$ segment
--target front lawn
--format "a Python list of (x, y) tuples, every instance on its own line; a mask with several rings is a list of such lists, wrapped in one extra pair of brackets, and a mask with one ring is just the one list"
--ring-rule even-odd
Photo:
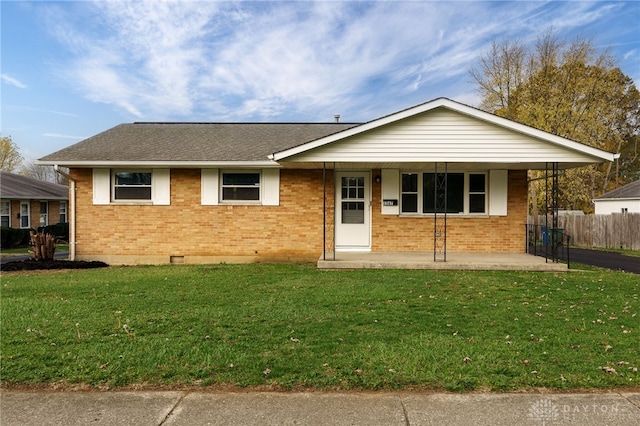
[(264, 386), (279, 389), (443, 389), (457, 391), (477, 389), (508, 390), (544, 387), (559, 389), (636, 387), (640, 381), (638, 352), (640, 333), (640, 279), (637, 275), (608, 271), (559, 273), (422, 271), (319, 271), (308, 265), (256, 265), (128, 267), (46, 273), (3, 273), (1, 284), (1, 379), (4, 384), (79, 383), (110, 387), (133, 385), (205, 385)]

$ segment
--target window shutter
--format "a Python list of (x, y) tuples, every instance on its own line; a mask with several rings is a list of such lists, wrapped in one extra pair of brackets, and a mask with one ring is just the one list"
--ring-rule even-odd
[[(400, 174), (398, 169), (383, 169), (381, 172), (382, 196), (382, 202), (381, 213), (384, 215), (398, 215), (400, 206), (399, 198), (400, 184)], [(384, 206), (384, 200), (395, 200), (396, 205), (388, 206)]]
[(280, 170), (276, 168), (272, 169), (262, 169), (262, 205), (266, 205), (279, 206), (279, 194), (280, 174)]
[(489, 214), (493, 216), (507, 216), (508, 192), (508, 170), (491, 170), (489, 180)]
[(111, 185), (110, 182), (110, 169), (93, 169), (93, 205), (106, 205), (110, 204)]
[(218, 169), (201, 169), (201, 205), (219, 205), (219, 173)]
[(154, 205), (170, 205), (170, 169), (153, 169), (152, 174), (152, 201)]

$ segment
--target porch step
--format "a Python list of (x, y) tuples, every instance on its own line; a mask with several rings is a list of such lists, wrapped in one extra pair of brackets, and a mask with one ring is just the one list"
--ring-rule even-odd
[(326, 270), (361, 269), (394, 269), (439, 270), (504, 270), (565, 272), (569, 270), (566, 264), (547, 262), (542, 258), (527, 254), (459, 253), (448, 253), (446, 262), (439, 261), (434, 262), (433, 253), (419, 252), (337, 252), (334, 259), (334, 253), (328, 253), (321, 255), (316, 268)]

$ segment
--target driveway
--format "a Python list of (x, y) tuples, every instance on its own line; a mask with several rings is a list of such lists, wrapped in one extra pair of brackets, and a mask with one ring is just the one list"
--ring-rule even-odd
[[(12, 262), (23, 261), (30, 259), (32, 256), (28, 254), (23, 255), (16, 255), (4, 256), (0, 257), (0, 264), (4, 264)], [(64, 260), (68, 259), (69, 255), (69, 251), (57, 251), (54, 255), (54, 259)]]
[(576, 248), (570, 248), (570, 260), (572, 265), (574, 262), (616, 270), (621, 270), (632, 273), (640, 274), (640, 257), (627, 256), (620, 253)]

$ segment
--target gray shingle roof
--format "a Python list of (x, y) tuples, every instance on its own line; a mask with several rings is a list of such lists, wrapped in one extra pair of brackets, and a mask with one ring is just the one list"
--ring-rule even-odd
[(68, 200), (68, 186), (38, 180), (28, 177), (2, 171), (0, 174), (0, 198), (5, 199), (29, 199), (52, 200)]
[(596, 200), (611, 199), (621, 199), (636, 198), (640, 198), (640, 180), (637, 180), (626, 185), (606, 193), (594, 199)]
[(41, 158), (41, 162), (62, 164), (66, 161), (257, 161), (268, 161), (267, 156), (275, 152), (290, 148), (355, 126), (358, 124), (334, 123), (131, 123), (119, 125), (66, 148)]

